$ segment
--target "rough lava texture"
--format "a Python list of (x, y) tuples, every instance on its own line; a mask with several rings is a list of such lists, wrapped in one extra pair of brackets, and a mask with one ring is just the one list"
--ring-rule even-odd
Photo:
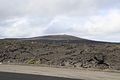
[(47, 36), (31, 38), (17, 39), (4, 39), (0, 40), (0, 62), (5, 63), (14, 63), (33, 64), (43, 64), (57, 66), (71, 67), (78, 68), (84, 68), (103, 69), (109, 69), (120, 70), (120, 44), (118, 43), (114, 43), (102, 42), (94, 41), (78, 38), (73, 36), (65, 35), (50, 35), (52, 36)]

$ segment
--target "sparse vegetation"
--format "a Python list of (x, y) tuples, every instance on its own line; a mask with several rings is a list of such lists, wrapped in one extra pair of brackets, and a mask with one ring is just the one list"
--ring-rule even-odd
[(73, 40), (67, 40), (67, 38), (64, 40), (59, 38), (58, 40), (50, 39), (46, 39), (45, 37), (44, 41), (42, 37), (42, 39), (37, 39), (39, 38), (33, 40), (29, 39), (26, 40), (22, 39), (8, 39), (0, 40), (0, 62), (5, 63), (15, 63), (34, 64), (40, 64), (53, 65), (70, 67), (81, 68), (79, 67), (86, 68), (90, 68), (109, 69), (120, 69), (120, 44), (114, 43), (109, 43), (92, 41), (88, 40), (80, 39), (77, 38), (77, 40), (73, 39), (74, 37), (69, 38)]
[(36, 64), (36, 60), (35, 59), (31, 59), (26, 63), (29, 64)]

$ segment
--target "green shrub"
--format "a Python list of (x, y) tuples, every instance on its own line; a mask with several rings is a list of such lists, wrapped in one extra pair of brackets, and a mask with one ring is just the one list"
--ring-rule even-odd
[(36, 60), (35, 59), (31, 59), (26, 63), (31, 64), (35, 64), (36, 62)]

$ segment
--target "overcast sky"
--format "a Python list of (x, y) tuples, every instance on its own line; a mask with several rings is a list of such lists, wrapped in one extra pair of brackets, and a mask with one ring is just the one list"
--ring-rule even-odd
[(46, 35), (51, 34), (66, 34), (73, 35), (84, 38), (97, 40), (106, 41), (110, 41), (114, 42), (115, 41), (120, 42), (120, 0), (0, 0), (0, 38), (20, 37), (29, 37)]

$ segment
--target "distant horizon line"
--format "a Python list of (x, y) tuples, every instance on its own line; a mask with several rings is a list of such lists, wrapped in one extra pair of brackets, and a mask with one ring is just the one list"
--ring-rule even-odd
[(93, 41), (102, 42), (115, 43), (120, 43), (120, 40), (119, 42), (117, 41), (109, 41), (103, 40), (91, 39), (77, 36), (68, 34), (46, 34), (48, 35), (44, 34), (46, 35), (35, 36), (27, 37), (12, 37), (0, 38), (0, 40), (9, 39), (24, 39), (35, 38), (40, 37), (53, 36), (65, 36), (63, 35), (74, 37), (81, 39), (83, 39)]

